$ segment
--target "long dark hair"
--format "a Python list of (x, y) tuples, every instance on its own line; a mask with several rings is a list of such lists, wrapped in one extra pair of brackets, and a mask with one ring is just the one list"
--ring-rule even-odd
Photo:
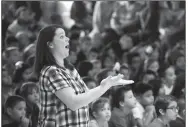
[(63, 30), (63, 27), (59, 25), (57, 25), (53, 24), (55, 25), (50, 25), (46, 27), (41, 30), (40, 29), (39, 35), (37, 41), (36, 49), (35, 60), (34, 69), (35, 73), (37, 76), (38, 77), (42, 68), (46, 65), (46, 66), (51, 65), (57, 65), (55, 59), (50, 50), (47, 44), (47, 42), (51, 42), (53, 39), (55, 35), (55, 32), (57, 28), (62, 28)]

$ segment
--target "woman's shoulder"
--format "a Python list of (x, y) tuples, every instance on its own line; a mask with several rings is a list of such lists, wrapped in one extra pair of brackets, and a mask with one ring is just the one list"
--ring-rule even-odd
[(49, 66), (44, 66), (41, 71), (42, 75), (43, 73), (47, 73), (52, 74), (60, 69), (61, 69), (61, 68), (55, 65), (51, 65)]

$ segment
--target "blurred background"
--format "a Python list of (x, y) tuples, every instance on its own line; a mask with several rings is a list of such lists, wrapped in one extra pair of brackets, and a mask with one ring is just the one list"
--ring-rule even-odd
[[(67, 35), (70, 39), (70, 55), (67, 59), (73, 64), (89, 88), (93, 88), (99, 85), (100, 81), (109, 75), (116, 75), (118, 72), (124, 74), (124, 79), (131, 79), (135, 81), (134, 88), (138, 82), (148, 83), (154, 86), (155, 80), (159, 81), (159, 87), (164, 91), (161, 93), (157, 90), (155, 91), (156, 95), (161, 94), (169, 94), (179, 98), (185, 96), (185, 1), (1, 1), (2, 13), (2, 51), (2, 110), (4, 102), (9, 95), (15, 94), (24, 83), (30, 81), (38, 83), (37, 79), (32, 75), (35, 56), (35, 46), (38, 34), (41, 29), (50, 24), (58, 24), (63, 26)], [(105, 96), (111, 96), (111, 92), (108, 91)]]

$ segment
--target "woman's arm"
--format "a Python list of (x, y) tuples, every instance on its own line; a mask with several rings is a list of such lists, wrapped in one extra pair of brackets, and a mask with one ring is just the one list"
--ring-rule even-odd
[(69, 87), (61, 89), (55, 92), (56, 96), (68, 107), (72, 110), (74, 111), (77, 110), (82, 107), (87, 105), (98, 98), (102, 95), (112, 86), (120, 85), (125, 84), (125, 85), (130, 84), (134, 83), (133, 82), (132, 80), (123, 80), (123, 75), (119, 75), (112, 77), (110, 76), (105, 79), (101, 81), (100, 86), (97, 87), (88, 91), (88, 92), (76, 95), (73, 89), (74, 88)]

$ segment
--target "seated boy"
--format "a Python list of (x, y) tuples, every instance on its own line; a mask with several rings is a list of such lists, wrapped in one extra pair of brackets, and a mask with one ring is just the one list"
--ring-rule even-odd
[[(157, 114), (157, 118), (156, 118), (146, 127), (170, 127), (169, 122), (176, 119), (178, 114), (178, 110), (177, 103), (174, 97), (170, 95), (166, 95), (162, 96), (158, 96), (156, 100), (154, 105), (155, 105), (156, 112)], [(178, 125), (177, 127), (179, 127)]]
[(109, 122), (109, 127), (135, 127), (135, 123), (131, 110), (132, 109), (135, 107), (137, 102), (136, 99), (133, 94), (132, 90), (130, 86), (125, 86), (118, 88), (115, 92), (113, 97), (113, 107), (114, 107), (111, 114), (111, 118)]
[[(3, 126), (1, 127), (29, 127), (29, 123), (30, 123), (28, 118), (26, 118), (26, 103), (24, 99), (25, 98), (23, 98), (19, 96), (9, 96), (5, 104), (5, 109), (7, 117), (7, 122), (3, 123)], [(4, 117), (5, 119), (5, 116)]]
[(150, 85), (142, 83), (138, 83), (136, 86), (134, 91), (136, 95), (136, 97), (138, 101), (138, 102), (135, 108), (132, 109), (133, 115), (136, 121), (138, 126), (141, 127), (145, 126), (152, 122), (152, 121), (155, 117), (155, 109), (153, 105), (154, 99), (152, 88)]
[(186, 99), (182, 98), (178, 100), (178, 105), (179, 109), (177, 119), (170, 122), (170, 127), (185, 127), (185, 117), (186, 113), (185, 108), (185, 100)]

